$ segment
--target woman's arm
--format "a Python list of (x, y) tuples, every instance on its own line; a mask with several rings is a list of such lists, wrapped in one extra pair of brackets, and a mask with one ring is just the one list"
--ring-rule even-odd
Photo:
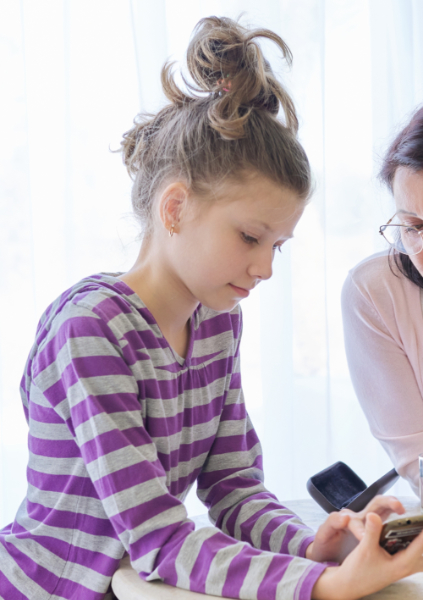
[[(350, 274), (345, 282), (342, 294), (342, 303), (345, 345), (350, 373), (356, 394), (368, 421), (372, 433), (382, 444), (400, 475), (408, 480), (416, 494), (418, 493), (418, 476), (417, 457), (423, 448), (423, 398), (413, 369), (403, 347), (400, 332), (394, 328), (397, 306), (393, 305), (392, 295), (388, 286), (379, 295), (377, 302), (373, 302), (369, 292), (358, 286)], [(388, 306), (382, 318), (379, 308), (380, 298)], [(410, 322), (409, 328), (413, 326), (413, 315), (407, 315)], [(401, 306), (402, 311), (406, 310), (407, 306)]]

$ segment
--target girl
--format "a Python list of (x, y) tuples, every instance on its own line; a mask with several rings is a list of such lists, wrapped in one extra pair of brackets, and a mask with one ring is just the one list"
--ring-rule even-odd
[(357, 396), (369, 421), (372, 432), (379, 439), (391, 458), (398, 473), (408, 480), (416, 494), (419, 494), (418, 455), (423, 452), (423, 340), (422, 332), (423, 322), (422, 308), (423, 288), (423, 246), (421, 230), (423, 226), (423, 108), (419, 108), (397, 136), (386, 153), (380, 174), (381, 179), (393, 194), (396, 206), (395, 215), (379, 230), (390, 245), (390, 250), (371, 256), (354, 268), (345, 282), (343, 294), (343, 309), (346, 350), (352, 379)]
[[(391, 557), (378, 546), (382, 517), (404, 508), (393, 498), (377, 499), (358, 517), (345, 512), (330, 516), (314, 538), (312, 532), (264, 488), (260, 445), (244, 406), (240, 378), (239, 350), (242, 326), (239, 303), (258, 283), (271, 277), (273, 256), (292, 235), (310, 192), (310, 169), (305, 153), (296, 138), (297, 120), (292, 100), (274, 77), (255, 40), (259, 35), (274, 41), (290, 61), (290, 51), (278, 36), (267, 30), (247, 31), (231, 20), (211, 18), (200, 21), (188, 50), (188, 67), (194, 83), (188, 96), (177, 88), (167, 64), (162, 73), (163, 86), (170, 103), (154, 117), (140, 117), (121, 143), (124, 161), (134, 178), (133, 207), (145, 230), (137, 263), (125, 274), (99, 274), (84, 279), (55, 300), (42, 316), (22, 380), (22, 399), (29, 426), (28, 493), (13, 522), (0, 533), (0, 596), (9, 599), (111, 599), (110, 580), (126, 551), (136, 571), (147, 580), (162, 579), (169, 584), (196, 591), (237, 598), (320, 599), (356, 599), (422, 567), (423, 536), (397, 556)], [(195, 531), (182, 502), (195, 481), (214, 525)], [(327, 561), (341, 561), (354, 545), (354, 535), (361, 541), (340, 566), (328, 566)], [(284, 107), (286, 125), (276, 119), (280, 104)]]

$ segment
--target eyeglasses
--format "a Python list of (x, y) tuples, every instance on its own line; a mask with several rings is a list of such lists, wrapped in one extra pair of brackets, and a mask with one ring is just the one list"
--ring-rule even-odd
[(388, 223), (379, 227), (379, 232), (392, 247), (399, 252), (411, 256), (420, 253), (423, 248), (423, 237), (422, 239), (423, 228), (400, 224), (390, 224), (397, 214), (395, 214), (388, 222)]

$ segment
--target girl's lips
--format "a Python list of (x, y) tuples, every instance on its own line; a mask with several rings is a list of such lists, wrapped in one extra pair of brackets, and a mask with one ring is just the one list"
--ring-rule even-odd
[(250, 292), (247, 289), (236, 286), (232, 284), (229, 284), (239, 296), (244, 297), (248, 297)]

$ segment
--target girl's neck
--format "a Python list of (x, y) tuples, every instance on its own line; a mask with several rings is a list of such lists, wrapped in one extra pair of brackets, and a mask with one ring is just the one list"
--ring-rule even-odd
[(189, 321), (198, 304), (198, 302), (169, 269), (165, 263), (157, 260), (157, 255), (154, 263), (149, 257), (149, 252), (141, 250), (136, 262), (130, 270), (119, 278), (123, 281), (138, 295), (154, 317), (164, 336), (175, 351), (181, 356), (185, 356), (189, 343)]

